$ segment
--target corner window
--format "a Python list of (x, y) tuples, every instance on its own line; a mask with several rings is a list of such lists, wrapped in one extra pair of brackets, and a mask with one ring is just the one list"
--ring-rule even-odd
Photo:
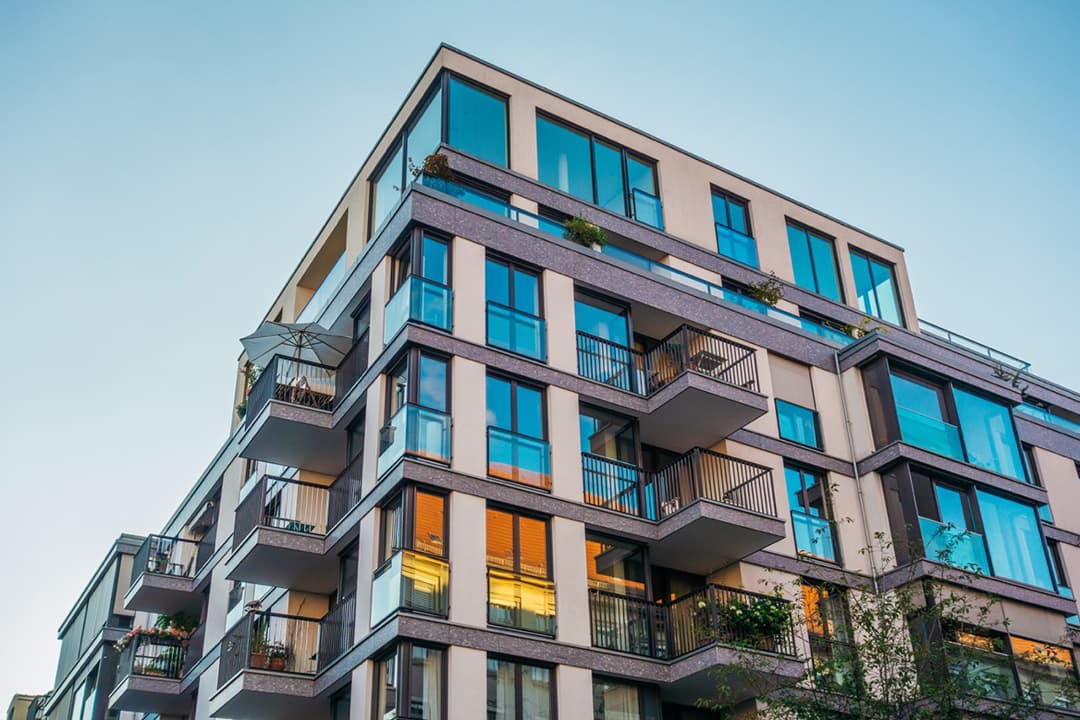
[(448, 128), (447, 140), (450, 145), (490, 163), (504, 167), (508, 166), (507, 125), (507, 102), (506, 98), (456, 76), (451, 76), (448, 83), (449, 91)]
[(787, 232), (796, 285), (800, 287), (838, 302), (843, 302), (833, 240), (829, 237), (788, 220)]
[(1027, 481), (1009, 408), (993, 401), (958, 388), (953, 387), (953, 395), (968, 462), (1021, 481)]
[(751, 234), (747, 202), (721, 190), (712, 189), (712, 207), (719, 254), (755, 268), (759, 267), (756, 244)]
[(801, 466), (785, 465), (785, 479), (791, 511), (797, 551), (801, 554), (808, 555), (833, 562), (837, 560), (834, 523), (832, 522), (828, 491), (824, 476), (818, 472)]
[(375, 661), (375, 718), (408, 718), (412, 720), (445, 720), (446, 681), (445, 650), (404, 642), (391, 652)]
[(884, 262), (852, 247), (850, 254), (858, 304), (860, 309), (867, 314), (897, 325), (903, 325), (903, 319), (893, 265)]
[(487, 716), (489, 720), (550, 720), (555, 717), (555, 697), (554, 674), (551, 668), (490, 657), (487, 661)]
[(778, 399), (775, 401), (778, 420), (779, 436), (784, 439), (817, 449), (822, 449), (818, 431), (817, 411), (782, 400)]

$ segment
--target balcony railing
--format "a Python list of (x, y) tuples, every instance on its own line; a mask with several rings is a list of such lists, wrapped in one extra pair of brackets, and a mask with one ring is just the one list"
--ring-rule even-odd
[(803, 554), (835, 562), (837, 558), (836, 547), (836, 533), (833, 521), (796, 510), (792, 510), (791, 516), (797, 551)]
[(145, 572), (176, 577), (193, 578), (207, 558), (198, 541), (158, 535), (149, 535), (142, 544), (134, 559), (131, 581), (133, 587)]
[(255, 669), (309, 675), (314, 675), (318, 668), (319, 632), (319, 620), (309, 618), (265, 612), (247, 614), (226, 633), (221, 643), (221, 650), (218, 687), (222, 687), (240, 672), (247, 669)]
[(372, 582), (371, 623), (373, 627), (397, 611), (406, 610), (445, 617), (448, 613), (449, 595), (449, 567), (446, 560), (410, 550), (400, 550), (376, 571)]
[(303, 323), (316, 321), (345, 279), (346, 275), (346, 256), (343, 251), (297, 317), (297, 323)]
[(451, 456), (451, 442), (450, 437), (451, 421), (450, 416), (445, 413), (412, 404), (406, 404), (400, 408), (380, 432), (380, 451), (377, 472), (380, 477), (388, 470), (404, 455), (409, 455), (448, 464)]
[(1026, 371), (1030, 368), (1030, 363), (1021, 359), (927, 321), (920, 319), (919, 326), (922, 334), (932, 336), (965, 350), (970, 353), (986, 358), (994, 362), (1021, 372)]
[(903, 442), (961, 461), (965, 461), (959, 428), (955, 425), (898, 405), (896, 409)]
[(719, 223), (715, 223), (719, 254), (755, 268), (760, 267), (754, 238), (731, 229)]
[(660, 198), (647, 192), (634, 188), (631, 192), (631, 208), (633, 218), (660, 230), (664, 229), (662, 206)]
[(345, 396), (355, 383), (363, 374), (367, 370), (369, 354), (369, 334), (365, 333), (352, 347), (339, 364), (335, 374), (335, 397), (339, 400)]
[(1032, 404), (1028, 402), (1024, 402), (1013, 408), (1017, 411), (1039, 419), (1043, 421), (1057, 426), (1075, 434), (1080, 435), (1080, 423), (1053, 413), (1046, 409)]
[(492, 301), (487, 301), (487, 344), (521, 355), (542, 361), (546, 361), (546, 328), (544, 319)]
[(178, 679), (182, 677), (185, 664), (185, 647), (179, 639), (168, 639), (136, 634), (121, 652), (117, 667), (117, 685), (130, 676), (153, 677), (165, 679)]
[(319, 672), (342, 655), (353, 646), (355, 639), (356, 601), (355, 593), (341, 601), (324, 616), (319, 622), (317, 666)]
[(202, 658), (204, 653), (205, 637), (206, 628), (204, 623), (193, 630), (189, 636), (186, 649), (182, 671), (182, 677), (186, 677), (188, 674)]
[(775, 492), (770, 468), (706, 449), (695, 448), (658, 471), (647, 471), (628, 463), (588, 453), (582, 454), (584, 498), (587, 503), (652, 520), (659, 520), (669, 516), (697, 500), (704, 499), (771, 516), (776, 516)]
[(982, 534), (920, 516), (919, 521), (925, 559), (943, 563), (962, 569), (988, 575), (990, 571), (985, 542)]
[(489, 567), (487, 572), (488, 622), (493, 625), (508, 627), (551, 636), (555, 636), (555, 586), (553, 581)]
[(245, 423), (250, 424), (270, 400), (274, 400), (300, 406), (329, 411), (333, 409), (335, 401), (335, 369), (328, 366), (287, 357), (282, 355), (275, 355), (251, 388), (247, 400)]
[(707, 375), (723, 383), (756, 391), (760, 387), (754, 350), (712, 334), (684, 325), (659, 342), (653, 349), (643, 352), (582, 332), (577, 333), (578, 375), (639, 395), (648, 395), (662, 388), (684, 372), (691, 371)]
[(344, 518), (347, 513), (359, 503), (362, 498), (362, 483), (363, 455), (361, 454), (352, 460), (331, 485), (329, 490), (327, 520), (326, 525), (328, 529), (333, 527)]
[(317, 536), (325, 536), (327, 527), (329, 487), (275, 476), (263, 475), (240, 502), (236, 509), (233, 545), (235, 550), (257, 526)]
[(389, 344), (405, 324), (411, 320), (449, 331), (452, 325), (452, 294), (450, 288), (419, 276), (414, 275), (407, 278), (385, 307), (384, 324), (384, 344)]
[(488, 466), (489, 476), (511, 481), (546, 490), (551, 489), (550, 458), (550, 446), (546, 441), (508, 431), (491, 425), (487, 428)]
[[(704, 647), (715, 644), (743, 647), (795, 657), (796, 651), (790, 604), (782, 599), (711, 584), (667, 603), (656, 603), (593, 588), (589, 590), (592, 642), (594, 646), (627, 653), (670, 660), (678, 658)], [(771, 618), (767, 622), (745, 619), (748, 615)]]
[(1080, 689), (1078, 685), (1075, 670), (1071, 663), (1057, 662), (1052, 659), (1034, 661), (1024, 657), (978, 649), (948, 640), (944, 646), (950, 672), (961, 680), (961, 687), (976, 696), (1029, 704), (1044, 707), (1077, 711), (1080, 707), (1078, 700)]

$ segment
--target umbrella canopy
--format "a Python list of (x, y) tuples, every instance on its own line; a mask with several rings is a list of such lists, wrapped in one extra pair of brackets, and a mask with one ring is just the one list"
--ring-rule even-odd
[(251, 363), (264, 368), (276, 354), (299, 360), (333, 366), (337, 366), (351, 347), (353, 341), (348, 337), (332, 333), (317, 323), (284, 323), (269, 321), (264, 321), (254, 333), (240, 339)]

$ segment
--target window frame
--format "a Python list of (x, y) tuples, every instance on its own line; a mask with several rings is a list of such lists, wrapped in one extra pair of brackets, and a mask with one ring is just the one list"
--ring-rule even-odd
[(432, 720), (446, 720), (448, 716), (447, 702), (448, 698), (448, 646), (401, 639), (392, 648), (374, 657), (375, 670), (373, 681), (372, 701), (373, 717), (378, 718), (383, 717), (383, 710), (379, 708), (379, 687), (381, 668), (392, 657), (395, 662), (394, 668), (396, 697), (395, 708), (399, 717), (412, 717), (401, 714), (401, 702), (411, 695), (409, 666), (412, 658), (412, 650), (417, 647), (440, 652), (440, 670), (441, 676), (440, 701), (441, 717)]
[[(488, 251), (485, 257), (485, 271), (488, 261), (497, 264), (507, 267), (508, 277), (507, 293), (510, 304), (505, 307), (538, 319), (544, 319), (545, 300), (543, 282), (543, 269), (493, 251)], [(537, 306), (538, 314), (534, 315), (524, 311), (512, 304), (515, 296), (515, 271), (536, 277), (537, 293)], [(488, 289), (485, 282), (485, 303), (502, 304), (489, 299), (487, 293)]]
[[(821, 430), (819, 414), (815, 408), (809, 408), (781, 398), (774, 398), (774, 405), (777, 418), (777, 426), (778, 438), (787, 442), (790, 442), (800, 446), (823, 451), (823, 440)], [(781, 403), (788, 406), (802, 410), (809, 411), (812, 415), (814, 426), (814, 431), (815, 445), (810, 445), (789, 437), (785, 437), (782, 433), (780, 420), (781, 416)]]
[[(389, 385), (389, 379), (397, 375), (396, 371), (404, 364), (406, 365), (406, 396), (402, 406), (411, 404), (448, 415), (452, 415), (452, 392), (451, 357), (416, 346), (407, 348), (392, 362), (388, 364), (385, 374)], [(420, 401), (419, 387), (420, 383), (420, 361), (424, 356), (443, 363), (446, 367), (445, 400), (446, 410), (423, 405)], [(392, 419), (391, 407), (393, 395), (388, 386), (384, 397), (383, 426)]]
[[(486, 428), (494, 427), (515, 435), (545, 442), (549, 442), (547, 403), (546, 392), (548, 387), (526, 380), (522, 380), (514, 376), (490, 369), (485, 375), (485, 391), (487, 381), (491, 379), (509, 383), (510, 387), (510, 402), (511, 428), (503, 428), (497, 425), (487, 424)], [(519, 387), (524, 387), (537, 392), (540, 398), (540, 421), (542, 436), (538, 438), (519, 432), (518, 393)], [(485, 410), (487, 410), (487, 402), (485, 402)]]
[[(442, 95), (442, 131), (441, 135), (442, 143), (472, 158), (491, 165), (509, 170), (512, 166), (512, 150), (510, 120), (510, 105), (511, 95), (454, 71), (444, 68), (436, 82), (441, 83)], [(450, 96), (449, 89), (452, 78), (479, 91), (502, 100), (504, 104), (504, 129), (506, 161), (505, 166), (501, 166), (450, 144), (449, 133), (450, 109)]]
[[(410, 229), (397, 240), (386, 255), (390, 262), (390, 278), (387, 295), (388, 299), (393, 297), (409, 279), (415, 276), (425, 281), (441, 287), (451, 289), (453, 276), (453, 239), (445, 233), (423, 226), (418, 225)], [(423, 245), (426, 239), (443, 244), (446, 249), (446, 284), (425, 276), (423, 268)], [(402, 274), (401, 269), (405, 262), (409, 263), (407, 274)]]
[[(751, 217), (749, 200), (710, 183), (710, 202), (717, 245), (717, 254), (738, 264), (759, 269), (760, 261), (758, 255), (756, 238), (753, 233), (753, 226)], [(752, 241), (756, 263), (751, 265), (728, 255), (719, 252), (719, 235), (715, 225), (723, 225), (732, 232), (742, 235)], [(746, 233), (741, 232), (731, 227), (731, 220), (730, 205), (733, 203), (742, 207), (746, 226)], [(716, 219), (714, 198), (722, 198), (725, 204), (726, 223), (721, 223)]]
[(486, 707), (490, 707), (490, 687), (487, 683), (491, 671), (487, 664), (493, 661), (506, 663), (514, 665), (514, 706), (509, 717), (513, 720), (533, 720), (524, 716), (522, 675), (525, 667), (541, 668), (550, 671), (550, 681), (548, 685), (549, 705), (551, 712), (548, 720), (557, 720), (558, 715), (557, 704), (557, 681), (556, 665), (528, 660), (498, 653), (487, 653), (486, 660), (485, 682), (486, 688)]
[[(514, 569), (510, 570), (500, 567), (491, 565), (488, 561), (487, 550), (487, 535), (489, 530), (485, 526), (485, 565), (487, 569), (493, 569), (524, 577), (554, 581), (552, 562), (553, 550), (551, 532), (551, 517), (525, 511), (509, 506), (489, 502), (485, 509), (485, 520), (489, 511), (501, 512), (510, 515), (512, 520), (512, 553), (514, 560)], [(526, 573), (521, 570), (521, 553), (520, 524), (519, 520), (523, 517), (532, 520), (543, 522), (545, 530), (545, 560), (546, 576), (539, 576)]]
[[(810, 226), (791, 217), (785, 215), (785, 228), (793, 227), (805, 233), (807, 237), (807, 253), (810, 260), (812, 273), (814, 277), (815, 288), (807, 288), (795, 283), (796, 287), (824, 298), (842, 304), (846, 304), (846, 294), (838, 257), (835, 237), (815, 229)], [(814, 258), (810, 239), (811, 235), (828, 243), (831, 251), (833, 271), (836, 281), (839, 298), (832, 298), (821, 292), (821, 286), (817, 266)], [(792, 259), (793, 271), (794, 269), (794, 259)], [(790, 251), (790, 237), (789, 242), (789, 253)]]
[[(888, 269), (891, 283), (896, 303), (896, 309), (900, 327), (907, 327), (906, 318), (899, 286), (896, 264), (889, 261), (875, 254), (849, 244), (848, 247), (850, 264), (852, 256), (857, 256), (867, 261), (869, 268), (871, 262), (884, 266)], [(884, 319), (879, 315), (865, 311), (860, 305), (859, 310), (869, 316), (874, 317), (879, 321), (892, 324), (892, 321)], [(876, 285), (871, 284), (871, 291), (879, 309), (882, 305), (878, 297)], [(858, 283), (855, 283), (856, 304), (859, 302)], [(852, 262), (852, 278), (855, 282), (855, 269)], [(871, 268), (871, 283), (873, 278)]]
[[(822, 520), (828, 523), (830, 540), (834, 558), (832, 559), (812, 553), (799, 547), (797, 536), (792, 536), (797, 556), (802, 559), (809, 559), (830, 565), (843, 566), (839, 534), (839, 524), (835, 521), (832, 494), (832, 489), (828, 481), (828, 471), (803, 463), (785, 458), (783, 463), (784, 479), (784, 490), (789, 502), (789, 512), (799, 513), (805, 516)], [(816, 481), (815, 485), (820, 488), (823, 510), (822, 515), (815, 515), (802, 502), (797, 506), (791, 504), (791, 492), (788, 487), (788, 470), (796, 471), (799, 475), (800, 489), (798, 494), (804, 498), (808, 497), (807, 475), (814, 477)]]
[[(449, 559), (449, 535), (450, 513), (448, 493), (428, 486), (411, 484), (402, 488), (383, 501), (380, 506), (378, 537), (376, 575), (388, 563), (397, 552), (404, 550), (447, 560)], [(415, 548), (416, 511), (417, 503), (416, 496), (417, 492), (440, 498), (443, 506), (442, 555), (437, 555)], [(393, 509), (397, 513), (394, 519), (396, 532), (400, 538), (400, 547), (387, 547), (386, 519), (388, 512)]]

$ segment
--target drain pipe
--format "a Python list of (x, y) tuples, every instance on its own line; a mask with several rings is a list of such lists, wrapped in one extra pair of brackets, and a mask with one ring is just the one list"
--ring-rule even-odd
[(852, 428), (852, 423), (842, 379), (839, 357), (839, 351), (834, 350), (833, 355), (845, 426), (845, 432), (851, 460), (851, 465), (856, 487), (859, 506), (870, 567), (872, 583), (875, 594), (879, 593), (879, 574), (876, 561), (873, 542), (869, 527), (865, 501), (858, 464)]

